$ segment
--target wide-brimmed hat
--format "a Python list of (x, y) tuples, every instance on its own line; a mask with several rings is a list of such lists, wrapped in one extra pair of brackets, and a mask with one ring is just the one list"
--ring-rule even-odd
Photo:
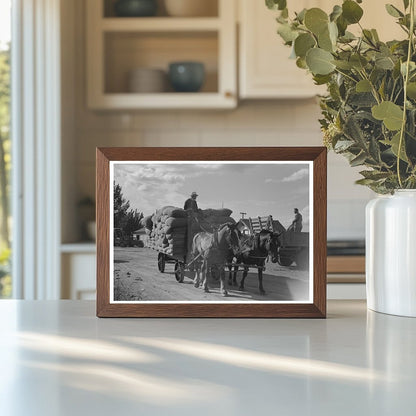
[(191, 196), (198, 196), (198, 195), (194, 190), (191, 194)]

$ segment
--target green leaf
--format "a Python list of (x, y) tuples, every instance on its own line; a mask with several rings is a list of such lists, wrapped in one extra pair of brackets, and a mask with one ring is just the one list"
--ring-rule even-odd
[[(400, 132), (399, 132), (395, 135), (394, 135), (391, 141), (385, 140), (380, 141), (385, 145), (390, 146), (391, 150), (396, 157), (398, 157), (400, 140)], [(408, 163), (408, 159), (406, 154), (405, 145), (405, 140), (403, 140), (402, 145), (400, 149), (400, 159)]]
[(380, 165), (381, 157), (381, 155), (378, 140), (373, 136), (371, 136), (369, 144), (369, 151), (371, 158), (372, 158), (375, 165), (378, 166)]
[(356, 85), (356, 91), (360, 93), (363, 92), (371, 92), (372, 88), (371, 87), (371, 83), (367, 80), (366, 79), (359, 81)]
[(353, 67), (352, 66), (350, 63), (350, 62), (342, 60), (333, 60), (332, 63), (338, 68), (342, 70), (349, 70)]
[(307, 33), (301, 33), (296, 39), (294, 43), (294, 48), (296, 55), (296, 56), (304, 58), (305, 57), (307, 52), (316, 45), (316, 42), (314, 38), (311, 34)]
[(353, 24), (358, 23), (363, 15), (363, 10), (355, 1), (349, 0), (345, 0), (342, 6), (343, 11), (342, 15), (346, 21), (350, 24)]
[(315, 75), (316, 74), (322, 75), (326, 75), (334, 71), (335, 67), (336, 66), (332, 63), (333, 59), (333, 55), (331, 53), (319, 48), (313, 48), (308, 51), (306, 55), (306, 62), (310, 71)]
[(335, 22), (342, 14), (342, 7), (338, 5), (335, 5), (333, 8), (333, 10), (329, 17), (331, 22)]
[(368, 61), (362, 56), (358, 54), (353, 54), (355, 55), (352, 55), (349, 61), (351, 65), (355, 68), (359, 70), (362, 70), (368, 63)]
[(392, 57), (381, 56), (377, 56), (375, 60), (375, 64), (378, 68), (386, 70), (393, 70), (394, 68), (395, 62), (394, 62)]
[(307, 10), (305, 7), (301, 12), (297, 13), (296, 16), (297, 20), (302, 23), (304, 22), (305, 15), (307, 11)]
[(320, 48), (325, 50), (329, 52), (333, 52), (334, 50), (334, 45), (331, 39), (329, 31), (329, 30), (328, 26), (327, 29), (319, 34), (318, 37), (318, 44)]
[(371, 45), (373, 45), (375, 42), (374, 38), (373, 40), (373, 35), (371, 31), (366, 29), (363, 29), (362, 33), (365, 41)]
[(318, 35), (326, 30), (327, 30), (328, 16), (322, 9), (318, 8), (312, 8), (307, 10), (305, 14), (304, 23), (307, 28), (316, 35)]
[[(402, 62), (404, 63), (401, 63), (400, 69), (402, 76), (406, 77), (406, 62)], [(409, 64), (409, 73), (411, 73), (416, 70), (416, 65), (415, 63), (411, 61)]]
[(315, 74), (313, 77), (313, 79), (315, 83), (315, 85), (323, 85), (329, 83), (331, 80), (331, 76), (327, 74), (328, 75), (323, 75)]
[[(339, 42), (344, 43), (348, 43), (356, 39), (356, 37), (355, 35), (348, 31), (346, 31), (343, 36), (341, 36), (338, 40)], [(337, 28), (339, 31), (339, 28), (337, 24)]]
[(416, 100), (416, 82), (411, 82), (407, 84), (407, 97), (411, 99)]
[(287, 6), (287, 1), (285, 0), (265, 0), (265, 3), (268, 8), (272, 10), (282, 10), (286, 8)]
[(359, 155), (354, 158), (350, 160), (350, 166), (353, 167), (355, 167), (364, 164), (367, 158), (367, 154), (366, 156), (365, 152), (361, 152)]
[(328, 24), (329, 34), (330, 38), (333, 45), (336, 46), (337, 42), (338, 34), (338, 28), (336, 24), (337, 23), (331, 22)]
[(345, 35), (347, 27), (348, 27), (348, 23), (342, 14), (341, 16), (339, 16), (336, 22), (338, 29), (339, 33), (341, 37)]
[(354, 145), (354, 142), (349, 140), (338, 140), (335, 145), (334, 147), (334, 151), (339, 153), (344, 152)]
[(299, 33), (290, 26), (291, 25), (284, 23), (286, 24), (280, 24), (277, 31), (278, 33), (287, 44), (289, 44), (297, 38), (298, 34)]
[(397, 18), (402, 17), (405, 15), (398, 9), (394, 6), (390, 4), (386, 4), (385, 7), (388, 13), (392, 16)]
[(370, 179), (360, 179), (355, 181), (355, 184), (361, 185), (368, 186), (374, 183), (374, 180)]
[(383, 121), (386, 128), (392, 131), (396, 131), (401, 129), (403, 116), (403, 111), (400, 106), (397, 105), (390, 101), (384, 101), (379, 104), (372, 107), (372, 114), (375, 119)]
[(371, 29), (371, 31), (373, 38), (376, 42), (379, 42), (380, 40), (376, 29)]
[(351, 115), (346, 121), (344, 128), (344, 133), (347, 138), (353, 141), (357, 144), (360, 149), (366, 148), (366, 140), (363, 131), (360, 126), (362, 121), (358, 115)]
[(364, 171), (358, 172), (366, 179), (371, 179), (376, 181), (382, 179), (388, 178), (391, 174), (390, 172), (382, 172), (374, 170), (369, 170), (371, 171)]
[(305, 58), (303, 57), (298, 57), (296, 61), (297, 68), (298, 67), (302, 69), (308, 69)]

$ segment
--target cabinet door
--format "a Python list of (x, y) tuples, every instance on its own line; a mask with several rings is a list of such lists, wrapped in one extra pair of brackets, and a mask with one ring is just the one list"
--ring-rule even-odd
[(91, 300), (95, 299), (96, 285), (96, 256), (92, 253), (65, 253), (62, 257), (62, 296), (64, 299), (79, 300)]
[[(277, 34), (277, 24), (275, 20), (277, 12), (268, 10), (263, 1), (247, 0), (238, 0), (240, 23), (239, 77), (240, 98), (304, 98), (324, 93), (326, 89), (314, 85), (310, 75), (304, 70), (298, 68), (293, 59), (289, 59), (291, 51), (283, 42)], [(404, 34), (391, 16), (387, 14), (384, 3), (379, 0), (366, 0), (361, 5), (364, 10), (364, 16), (361, 23), (364, 27), (377, 29), (381, 39), (385, 41), (396, 38), (401, 39)], [(289, 5), (291, 11), (299, 11), (304, 8), (319, 7), (329, 13), (335, 4), (342, 4), (341, 0), (299, 0)], [(400, 9), (404, 8), (402, 0), (393, 0), (388, 2), (395, 5)], [(350, 31), (357, 34), (361, 31), (357, 24), (349, 27)]]
[[(268, 10), (263, 1), (239, 0), (240, 26), (240, 47), (239, 51), (240, 69), (240, 98), (299, 98), (312, 97), (319, 93), (322, 89), (314, 85), (310, 74), (296, 66), (295, 61), (289, 58), (292, 50), (283, 44), (282, 40), (277, 34), (276, 12)], [(328, 0), (323, 1), (315, 0), (298, 0), (296, 4), (296, 10), (300, 10), (306, 7), (321, 7), (325, 9), (330, 9), (324, 5)]]

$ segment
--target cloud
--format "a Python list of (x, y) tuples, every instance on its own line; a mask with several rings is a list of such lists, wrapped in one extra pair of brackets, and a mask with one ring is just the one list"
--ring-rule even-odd
[(291, 175), (282, 179), (282, 182), (294, 182), (302, 179), (308, 176), (309, 174), (309, 169), (307, 168), (302, 168)]

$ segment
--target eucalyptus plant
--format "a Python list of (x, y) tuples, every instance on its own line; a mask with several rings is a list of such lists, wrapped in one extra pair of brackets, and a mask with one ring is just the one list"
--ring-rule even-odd
[[(360, 22), (364, 12), (361, 6), (362, 0), (345, 0), (340, 4), (335, 5), (329, 14), (319, 8), (303, 9), (290, 17), (286, 0), (266, 0), (267, 7), (278, 11), (278, 33), (286, 44), (292, 48), (292, 57), (296, 59), (296, 65), (310, 72), (315, 83), (327, 87), (327, 95), (319, 97), (323, 117), (320, 121), (325, 145), (336, 152), (347, 157), (351, 166), (366, 166), (361, 172), (362, 178), (356, 183), (368, 186), (377, 193), (386, 194), (400, 188), (416, 189), (416, 85), (414, 0), (403, 0), (403, 7), (400, 9), (390, 4), (384, 5), (387, 11), (404, 32), (404, 40), (381, 41), (376, 30), (361, 27)], [(358, 37), (348, 30), (353, 25), (357, 26)]]

